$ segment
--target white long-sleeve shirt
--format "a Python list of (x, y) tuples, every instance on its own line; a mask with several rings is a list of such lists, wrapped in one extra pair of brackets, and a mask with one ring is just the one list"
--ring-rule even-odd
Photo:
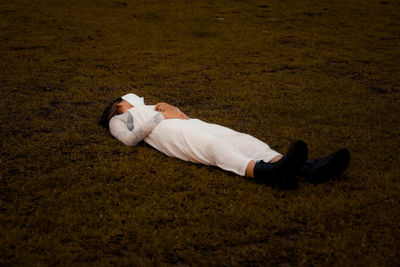
[(132, 114), (130, 112), (126, 112), (115, 116), (110, 120), (109, 125), (110, 133), (124, 144), (130, 146), (134, 146), (146, 138), (154, 129), (164, 118), (163, 113), (158, 112), (149, 120), (139, 125), (134, 125)]
[(280, 154), (261, 141), (247, 134), (241, 133), (222, 126), (205, 122), (198, 119), (191, 118), (186, 120), (180, 119), (165, 119), (161, 113), (154, 110), (155, 105), (145, 105), (132, 108), (120, 115), (114, 116), (110, 121), (109, 125), (111, 134), (116, 138), (126, 145), (133, 146), (143, 140), (148, 144), (153, 147), (169, 156), (192, 162), (217, 166), (225, 170), (231, 171), (244, 176), (248, 163), (253, 160), (263, 160), (267, 162), (276, 156)]

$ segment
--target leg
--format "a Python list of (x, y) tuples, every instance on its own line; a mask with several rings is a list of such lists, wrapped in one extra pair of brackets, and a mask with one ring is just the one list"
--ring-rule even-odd
[(283, 155), (271, 149), (267, 144), (260, 140), (248, 134), (242, 133), (220, 125), (206, 123), (201, 121), (199, 124), (200, 129), (207, 131), (210, 135), (214, 136), (219, 139), (234, 146), (236, 150), (250, 158), (254, 160), (263, 160), (266, 162), (271, 162), (272, 158)]
[(245, 176), (249, 178), (254, 178), (254, 169), (256, 162), (257, 161), (252, 160), (252, 162), (251, 160), (247, 166), (245, 173)]
[[(248, 165), (246, 169), (245, 176), (249, 178), (254, 178), (254, 169), (256, 162), (257, 161), (252, 160)], [(281, 155), (275, 157), (271, 160), (268, 162), (273, 163), (279, 161), (282, 157)]]
[(254, 174), (254, 178), (262, 182), (268, 183), (281, 189), (293, 189), (297, 188), (299, 179), (298, 180), (298, 176), (302, 167), (306, 163), (307, 155), (308, 151), (307, 146), (303, 141), (300, 140), (292, 143), (285, 156), (273, 163), (269, 162), (259, 161), (255, 163), (253, 168)]

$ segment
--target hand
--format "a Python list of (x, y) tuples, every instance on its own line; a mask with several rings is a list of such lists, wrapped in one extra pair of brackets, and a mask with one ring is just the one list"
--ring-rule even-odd
[(177, 109), (172, 109), (162, 112), (162, 113), (166, 120), (167, 119), (173, 119), (175, 118), (180, 119), (184, 119), (184, 120), (188, 119), (188, 116), (182, 112)]
[(169, 104), (168, 104), (164, 102), (160, 102), (155, 105), (155, 109), (153, 110), (157, 111), (162, 112), (175, 109), (178, 110), (178, 108)]

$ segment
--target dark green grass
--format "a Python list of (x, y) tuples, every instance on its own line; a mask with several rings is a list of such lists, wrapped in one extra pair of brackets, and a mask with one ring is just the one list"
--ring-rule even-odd
[[(347, 265), (392, 266), (400, 264), (399, 128), (400, 60), (400, 6), (398, 1), (344, 1), (143, 1), (1, 1), (0, 6), (0, 62), (1, 140), (0, 265), (42, 265), (87, 263), (148, 265), (152, 264), (205, 265)], [(122, 145), (96, 124), (103, 109), (111, 100), (128, 92), (144, 95), (148, 104), (163, 101), (176, 105), (188, 115), (254, 135), (282, 153), (294, 139), (302, 139), (309, 143), (310, 157), (322, 156), (342, 147), (348, 147), (352, 153), (352, 162), (347, 172), (333, 181), (317, 186), (302, 181), (298, 190), (288, 192), (276, 190), (215, 168), (185, 162), (167, 157), (144, 144), (131, 148)]]

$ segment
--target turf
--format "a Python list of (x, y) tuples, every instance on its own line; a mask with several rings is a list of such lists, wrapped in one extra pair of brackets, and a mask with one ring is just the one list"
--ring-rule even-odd
[[(399, 197), (400, 101), (400, 3), (395, 0), (338, 0), (159, 1), (108, 0), (52, 1), (5, 0), (0, 2), (0, 62), (1, 140), (0, 265), (159, 265), (292, 266), (323, 265), (394, 266), (400, 264)], [(353, 153), (349, 169), (337, 179), (315, 186), (302, 181), (297, 191), (281, 191), (215, 168), (169, 158), (145, 144), (132, 148), (124, 146), (96, 124), (108, 102), (128, 92), (144, 96), (148, 104), (163, 101), (176, 105), (188, 115), (252, 134), (283, 154), (292, 140), (301, 139), (309, 143), (310, 158), (322, 156), (345, 146)]]

